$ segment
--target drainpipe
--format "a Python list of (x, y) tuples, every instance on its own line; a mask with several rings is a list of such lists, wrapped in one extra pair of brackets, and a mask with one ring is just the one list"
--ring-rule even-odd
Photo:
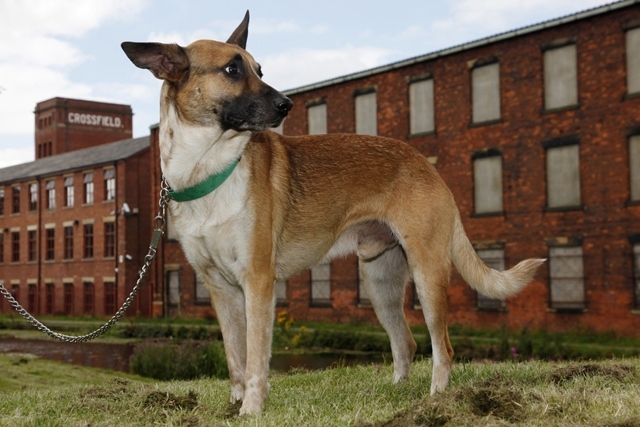
[[(42, 272), (42, 255), (41, 251), (42, 247), (42, 231), (44, 227), (42, 223), (42, 213), (43, 205), (42, 203), (43, 199), (42, 194), (41, 177), (36, 175), (36, 182), (38, 191), (37, 194), (37, 214), (38, 216), (36, 234), (36, 251), (37, 273), (36, 314), (37, 316), (40, 312), (41, 294)], [(28, 230), (27, 233), (27, 250), (29, 245), (28, 238)], [(28, 286), (27, 288), (27, 296), (28, 294)]]

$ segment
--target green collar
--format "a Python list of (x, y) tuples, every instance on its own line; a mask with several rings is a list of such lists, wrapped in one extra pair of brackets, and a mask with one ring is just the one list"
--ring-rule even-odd
[(173, 200), (177, 202), (182, 202), (195, 200), (205, 196), (212, 192), (225, 182), (225, 181), (231, 174), (241, 159), (237, 159), (229, 165), (226, 169), (219, 173), (209, 176), (205, 181), (180, 191), (170, 190), (168, 192), (168, 196)]

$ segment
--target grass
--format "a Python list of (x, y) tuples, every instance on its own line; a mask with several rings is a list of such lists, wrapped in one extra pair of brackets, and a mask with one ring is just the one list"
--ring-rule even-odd
[(229, 405), (229, 380), (204, 380), (161, 382), (150, 382), (134, 376), (118, 374), (42, 360), (0, 356), (0, 426), (137, 426), (160, 425), (185, 426), (343, 426), (367, 427), (484, 425), (489, 426), (515, 425), (548, 426), (601, 426), (640, 427), (640, 358), (589, 362), (556, 363), (542, 362), (504, 363), (459, 363), (454, 365), (450, 386), (446, 391), (433, 397), (429, 396), (431, 363), (428, 359), (414, 362), (410, 381), (395, 385), (391, 383), (392, 369), (389, 365), (342, 367), (323, 371), (271, 374), (271, 389), (265, 413), (257, 417), (237, 418), (238, 405)]

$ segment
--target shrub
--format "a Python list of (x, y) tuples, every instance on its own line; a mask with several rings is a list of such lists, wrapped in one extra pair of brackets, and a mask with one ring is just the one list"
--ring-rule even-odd
[(148, 342), (136, 346), (130, 362), (131, 371), (139, 375), (160, 380), (186, 380), (207, 377), (225, 378), (229, 375), (223, 346), (220, 341), (214, 340), (204, 342), (191, 340), (178, 343), (167, 340), (160, 341)]

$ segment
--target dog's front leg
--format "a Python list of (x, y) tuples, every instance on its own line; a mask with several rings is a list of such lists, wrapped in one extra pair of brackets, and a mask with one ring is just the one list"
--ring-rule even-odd
[(214, 271), (214, 286), (209, 286), (212, 296), (212, 301), (221, 329), (229, 371), (231, 390), (230, 402), (234, 403), (244, 399), (245, 387), (246, 355), (246, 318), (244, 293), (240, 287), (229, 284), (221, 275)]
[(275, 309), (274, 292), (274, 275), (262, 273), (250, 275), (245, 289), (247, 336), (247, 361), (245, 377), (245, 396), (239, 415), (259, 414), (263, 411), (268, 390), (267, 378), (269, 366)]

